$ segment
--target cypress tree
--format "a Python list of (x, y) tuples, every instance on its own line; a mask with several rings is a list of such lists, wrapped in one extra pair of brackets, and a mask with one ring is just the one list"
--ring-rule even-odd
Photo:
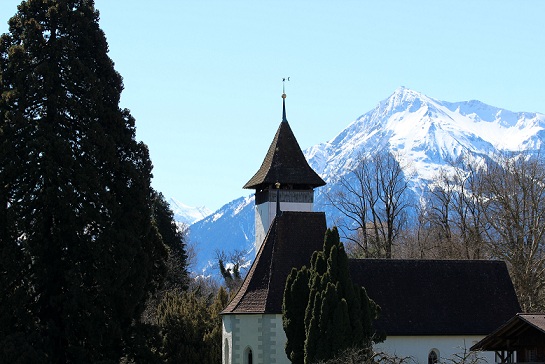
[(109, 57), (106, 39), (98, 24), (99, 16), (92, 0), (28, 0), (21, 3), (16, 14), (9, 21), (9, 32), (0, 38), (0, 352), (8, 361), (64, 363), (117, 362), (134, 338), (134, 323), (141, 314), (146, 298), (160, 283), (165, 256), (165, 249), (153, 220), (152, 193), (150, 183), (152, 167), (146, 145), (135, 140), (135, 121), (129, 111), (118, 107), (123, 82)]
[(305, 313), (309, 296), (309, 273), (308, 268), (304, 267), (300, 270), (293, 268), (287, 280), (283, 301), (283, 310), (286, 314), (283, 315), (283, 326), (287, 336), (289, 339), (286, 344), (285, 351), (289, 359), (294, 363), (303, 363), (304, 359), (305, 327)]
[(313, 363), (320, 360), (327, 360), (349, 348), (363, 348), (370, 355), (375, 334), (371, 323), (378, 317), (379, 307), (367, 295), (365, 289), (352, 283), (349, 272), (348, 259), (335, 227), (326, 232), (323, 250), (313, 254), (309, 270), (304, 266), (301, 270), (293, 269), (287, 279), (283, 303), (283, 323), (287, 338), (286, 352), (292, 363)]

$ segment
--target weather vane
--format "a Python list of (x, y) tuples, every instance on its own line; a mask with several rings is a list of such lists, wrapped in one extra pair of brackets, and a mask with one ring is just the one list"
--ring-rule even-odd
[(284, 77), (283, 79), (282, 77), (283, 87), (283, 92), (282, 97), (285, 98), (285, 83), (286, 81), (290, 81), (290, 77)]

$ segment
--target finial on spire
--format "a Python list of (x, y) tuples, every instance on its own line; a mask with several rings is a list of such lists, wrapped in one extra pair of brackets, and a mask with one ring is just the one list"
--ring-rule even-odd
[(286, 98), (285, 91), (285, 83), (286, 81), (290, 81), (290, 77), (285, 77), (282, 79), (283, 81), (282, 80), (283, 84), (283, 91), (282, 98)]
[(290, 77), (285, 77), (282, 79), (283, 85), (283, 91), (282, 95), (283, 103), (283, 111), (282, 122), (287, 122), (285, 106), (285, 101), (286, 97), (285, 90), (285, 83), (286, 81), (290, 81)]

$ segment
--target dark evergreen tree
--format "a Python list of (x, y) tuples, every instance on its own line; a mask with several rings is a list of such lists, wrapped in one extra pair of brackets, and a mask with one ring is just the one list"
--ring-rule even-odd
[(155, 192), (154, 197), (154, 217), (158, 231), (168, 251), (168, 255), (165, 279), (162, 286), (162, 290), (169, 290), (176, 289), (187, 290), (189, 281), (188, 264), (188, 259), (186, 251), (186, 244), (184, 234), (179, 228), (175, 222), (174, 215), (168, 203), (162, 194), (163, 193)]
[(283, 326), (288, 338), (285, 349), (288, 358), (294, 363), (304, 363), (304, 345), (306, 336), (305, 329), (305, 312), (308, 304), (309, 296), (309, 271), (305, 266), (300, 270), (293, 268), (286, 282), (286, 286), (283, 299)]
[(203, 296), (200, 289), (185, 291), (168, 291), (163, 297), (158, 307), (158, 324), (161, 330), (161, 335), (163, 340), (160, 352), (164, 363), (192, 363), (213, 364), (221, 362), (221, 336), (222, 330), (220, 313), (228, 302), (228, 294), (222, 286), (211, 303), (210, 297)]
[(104, 363), (115, 362), (133, 345), (135, 326), (149, 294), (160, 284), (166, 252), (153, 219), (152, 192), (150, 185), (152, 167), (146, 145), (135, 141), (135, 122), (129, 111), (120, 109), (118, 105), (123, 86), (121, 77), (114, 69), (104, 34), (98, 24), (99, 15), (92, 0), (28, 0), (21, 3), (15, 16), (9, 20), (9, 32), (0, 38), (0, 342), (0, 353), (4, 362)]
[(222, 363), (222, 332), (223, 328), (221, 316), (220, 314), (229, 302), (229, 293), (222, 287), (220, 287), (213, 302), (209, 309), (211, 324), (211, 330), (204, 336), (204, 341), (208, 347), (209, 352), (208, 356), (210, 364)]
[(330, 359), (348, 348), (362, 348), (371, 354), (372, 344), (376, 338), (372, 323), (378, 317), (379, 307), (367, 295), (365, 289), (352, 283), (349, 272), (348, 259), (336, 228), (326, 231), (323, 250), (313, 254), (310, 264), (310, 268), (294, 269), (287, 278), (283, 304), (283, 325), (287, 337), (286, 352), (292, 363), (313, 363), (317, 361)]

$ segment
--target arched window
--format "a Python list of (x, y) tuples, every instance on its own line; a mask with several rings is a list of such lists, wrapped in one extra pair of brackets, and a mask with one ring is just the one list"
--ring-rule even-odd
[(439, 353), (437, 349), (433, 349), (429, 352), (428, 359), (428, 364), (438, 364), (439, 362)]
[(253, 364), (253, 353), (251, 348), (249, 347), (247, 347), (244, 352), (244, 364)]

